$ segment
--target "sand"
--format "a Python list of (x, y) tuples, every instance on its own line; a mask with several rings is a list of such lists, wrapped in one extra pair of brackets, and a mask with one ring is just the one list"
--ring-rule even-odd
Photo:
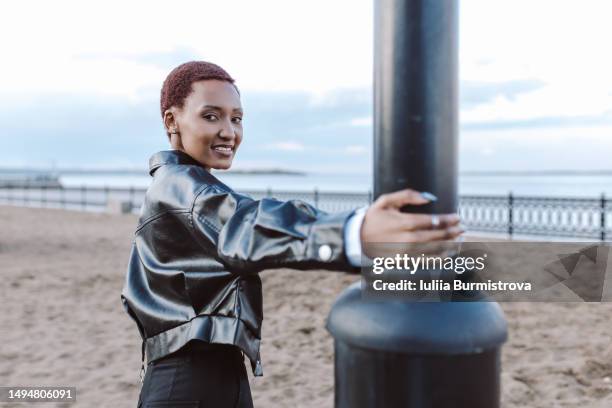
[[(140, 340), (136, 327), (123, 311), (120, 298), (130, 245), (137, 220), (136, 215), (118, 215), (0, 206), (0, 297), (2, 306), (0, 340), (0, 386), (77, 386), (77, 404), (47, 403), (43, 406), (98, 407), (136, 407), (139, 390)], [(502, 307), (508, 319), (510, 339), (503, 349), (502, 366), (503, 407), (612, 407), (612, 324), (612, 304), (550, 303), (503, 303)], [(256, 407), (320, 408), (333, 406), (333, 341), (323, 326), (332, 302), (341, 290), (359, 277), (324, 271), (298, 271), (281, 269), (262, 272), (264, 291), (264, 319), (262, 348), (265, 376), (254, 379), (248, 370)], [(0, 407), (22, 407), (28, 404), (0, 403)]]

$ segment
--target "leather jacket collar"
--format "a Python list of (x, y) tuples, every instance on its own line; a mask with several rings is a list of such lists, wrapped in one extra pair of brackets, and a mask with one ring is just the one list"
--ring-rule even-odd
[(185, 152), (178, 150), (167, 150), (158, 152), (151, 156), (149, 160), (149, 174), (152, 176), (157, 169), (163, 165), (168, 164), (186, 164), (197, 165), (204, 168), (204, 166)]

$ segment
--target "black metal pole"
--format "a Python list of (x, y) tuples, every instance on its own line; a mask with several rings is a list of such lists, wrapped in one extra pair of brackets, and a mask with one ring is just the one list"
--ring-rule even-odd
[[(507, 336), (507, 327), (499, 305), (493, 302), (454, 302), (364, 301), (361, 296), (361, 282), (356, 282), (344, 291), (336, 301), (328, 318), (327, 327), (334, 337), (335, 355), (335, 408), (449, 408), (453, 407), (498, 408), (500, 400), (500, 349)], [(431, 192), (439, 198), (434, 204), (404, 208), (405, 212), (452, 213), (457, 211), (457, 90), (458, 0), (378, 0), (375, 7), (374, 150), (374, 199), (382, 194), (406, 188)]]
[(429, 208), (417, 207), (404, 209), (409, 212), (453, 213), (457, 208), (457, 110), (458, 0), (379, 0), (375, 2), (374, 81), (374, 197), (408, 187), (421, 191), (429, 191), (440, 199)]

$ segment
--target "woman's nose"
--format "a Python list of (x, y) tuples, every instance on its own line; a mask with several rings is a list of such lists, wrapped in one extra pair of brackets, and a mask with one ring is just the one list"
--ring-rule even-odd
[(232, 123), (230, 120), (225, 120), (223, 121), (222, 122), (222, 126), (219, 132), (219, 136), (225, 138), (235, 138), (236, 136), (236, 132)]

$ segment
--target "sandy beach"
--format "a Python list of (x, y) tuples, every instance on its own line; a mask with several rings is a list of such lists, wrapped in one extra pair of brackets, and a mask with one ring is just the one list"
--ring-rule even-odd
[[(139, 392), (140, 340), (136, 327), (122, 309), (120, 295), (137, 216), (0, 206), (0, 274), (1, 312), (0, 386), (77, 386), (77, 404), (48, 403), (43, 406), (90, 407), (136, 407)], [(502, 374), (503, 407), (612, 407), (612, 304), (554, 303), (502, 303), (510, 329), (510, 339), (503, 349)], [(278, 269), (263, 272), (264, 312), (262, 355), (265, 376), (254, 379), (248, 369), (256, 408), (288, 407), (309, 408), (333, 407), (333, 340), (323, 326), (331, 304), (344, 287), (360, 277), (334, 272)], [(23, 403), (0, 403), (2, 407), (24, 407)]]

